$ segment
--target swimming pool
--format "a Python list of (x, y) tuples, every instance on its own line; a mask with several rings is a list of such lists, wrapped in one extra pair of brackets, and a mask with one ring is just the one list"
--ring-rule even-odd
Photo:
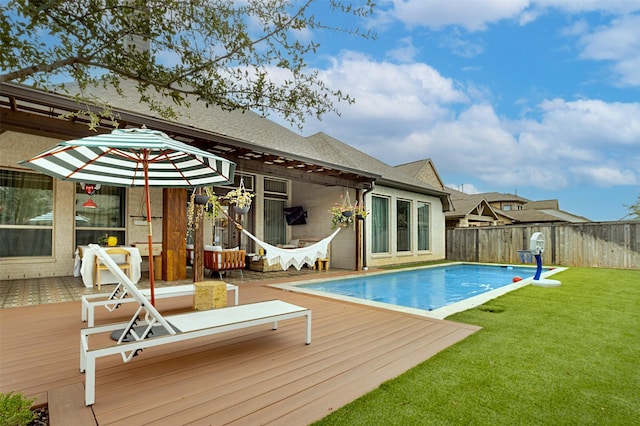
[[(501, 295), (530, 283), (536, 271), (536, 267), (524, 266), (455, 263), (449, 264), (395, 271), (363, 274), (354, 277), (330, 280), (315, 280), (294, 285), (276, 285), (276, 287), (307, 293), (413, 313), (434, 318), (443, 318), (457, 312), (472, 308)], [(556, 268), (552, 270), (543, 267), (543, 277), (548, 277), (567, 268)], [(519, 277), (523, 279), (514, 283), (514, 277)]]

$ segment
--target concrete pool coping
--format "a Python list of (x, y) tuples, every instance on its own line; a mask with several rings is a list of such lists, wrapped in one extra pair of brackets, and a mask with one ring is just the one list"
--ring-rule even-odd
[[(331, 278), (320, 278), (284, 284), (270, 284), (269, 287), (311, 295), (319, 296), (364, 305), (406, 313), (436, 319), (444, 319), (450, 315), (476, 307), (512, 291), (533, 283), (533, 278), (527, 278), (520, 281), (511, 283), (501, 287), (473, 297), (432, 310), (427, 310), (396, 305), (349, 296), (308, 289), (301, 286), (325, 282), (347, 280), (356, 277), (333, 277)], [(480, 265), (506, 267), (518, 267), (531, 268), (534, 272), (537, 266), (508, 264), (461, 262), (451, 262), (451, 263), (431, 265), (390, 270), (363, 271), (358, 277), (367, 276), (382, 275), (407, 271), (461, 265)], [(567, 270), (567, 267), (542, 266), (545, 268), (553, 268), (542, 273), (541, 279), (545, 279), (557, 273)]]

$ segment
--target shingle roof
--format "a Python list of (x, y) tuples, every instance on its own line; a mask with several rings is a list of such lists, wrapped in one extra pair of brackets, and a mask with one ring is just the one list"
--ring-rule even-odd
[[(169, 99), (155, 96), (156, 100), (173, 108), (179, 115), (177, 123), (227, 137), (246, 146), (267, 151), (280, 153), (284, 156), (289, 155), (297, 159), (305, 159), (323, 164), (333, 165), (337, 169), (357, 170), (374, 177), (382, 177), (378, 182), (392, 187), (408, 188), (416, 192), (439, 196), (444, 199), (444, 205), (448, 207), (448, 193), (437, 189), (402, 172), (324, 133), (318, 133), (308, 137), (304, 137), (252, 111), (224, 111), (216, 106), (208, 106), (193, 97), (189, 98), (189, 107), (173, 105)], [(138, 96), (121, 96), (113, 90), (107, 90), (101, 86), (91, 90), (93, 95), (119, 109), (162, 119), (159, 113), (150, 109), (148, 105), (139, 103)], [(131, 82), (123, 81), (121, 85), (126, 93), (138, 90)]]
[(447, 195), (448, 193), (440, 190), (401, 171), (371, 156), (348, 145), (324, 133), (320, 132), (306, 138), (315, 144), (317, 150), (321, 152), (322, 156), (332, 163), (362, 170), (371, 173), (375, 173), (381, 176), (380, 182), (391, 185), (400, 183), (418, 188), (422, 188), (428, 191), (428, 193), (440, 195)]
[(422, 181), (429, 184), (437, 189), (446, 190), (444, 185), (435, 166), (430, 158), (419, 160), (413, 162), (397, 165), (394, 168), (401, 171)]
[(532, 201), (514, 194), (504, 193), (490, 192), (485, 193), (481, 193), (488, 202), (496, 202), (517, 201), (522, 203), (526, 203)]

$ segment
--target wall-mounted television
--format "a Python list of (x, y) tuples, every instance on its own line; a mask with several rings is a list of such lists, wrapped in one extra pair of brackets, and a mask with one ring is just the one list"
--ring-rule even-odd
[(284, 208), (284, 212), (286, 221), (288, 225), (299, 225), (306, 224), (306, 211), (300, 206), (292, 207)]

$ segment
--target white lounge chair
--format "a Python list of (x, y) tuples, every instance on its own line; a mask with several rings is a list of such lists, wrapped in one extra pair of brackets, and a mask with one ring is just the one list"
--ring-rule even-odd
[[(125, 303), (138, 302), (135, 298), (131, 297), (122, 283), (118, 283), (115, 289), (110, 293), (105, 293), (86, 295), (82, 295), (81, 316), (82, 322), (87, 322), (89, 327), (94, 327), (95, 307), (104, 306), (110, 313)], [(179, 286), (155, 288), (155, 299), (168, 298), (193, 295), (195, 290), (194, 284), (188, 284)], [(238, 305), (239, 295), (238, 285), (226, 284), (228, 292), (233, 290), (235, 305)], [(148, 299), (150, 299), (150, 289), (139, 289), (140, 293)]]
[[(99, 326), (81, 330), (80, 343), (80, 371), (85, 373), (85, 403), (88, 407), (95, 402), (95, 391), (96, 359), (105, 356), (120, 354), (124, 362), (128, 362), (144, 349), (207, 336), (228, 331), (270, 323), (273, 330), (277, 329), (278, 321), (305, 316), (306, 330), (305, 344), (311, 344), (311, 310), (282, 301), (276, 300), (168, 316), (162, 316), (149, 301), (104, 251), (101, 247), (95, 246), (102, 260), (123, 285), (127, 292), (139, 303), (139, 307), (129, 322)], [(122, 330), (119, 340), (112, 345), (94, 349), (90, 348), (90, 336), (105, 333), (111, 333), (117, 330)], [(163, 331), (153, 338), (153, 327)]]

